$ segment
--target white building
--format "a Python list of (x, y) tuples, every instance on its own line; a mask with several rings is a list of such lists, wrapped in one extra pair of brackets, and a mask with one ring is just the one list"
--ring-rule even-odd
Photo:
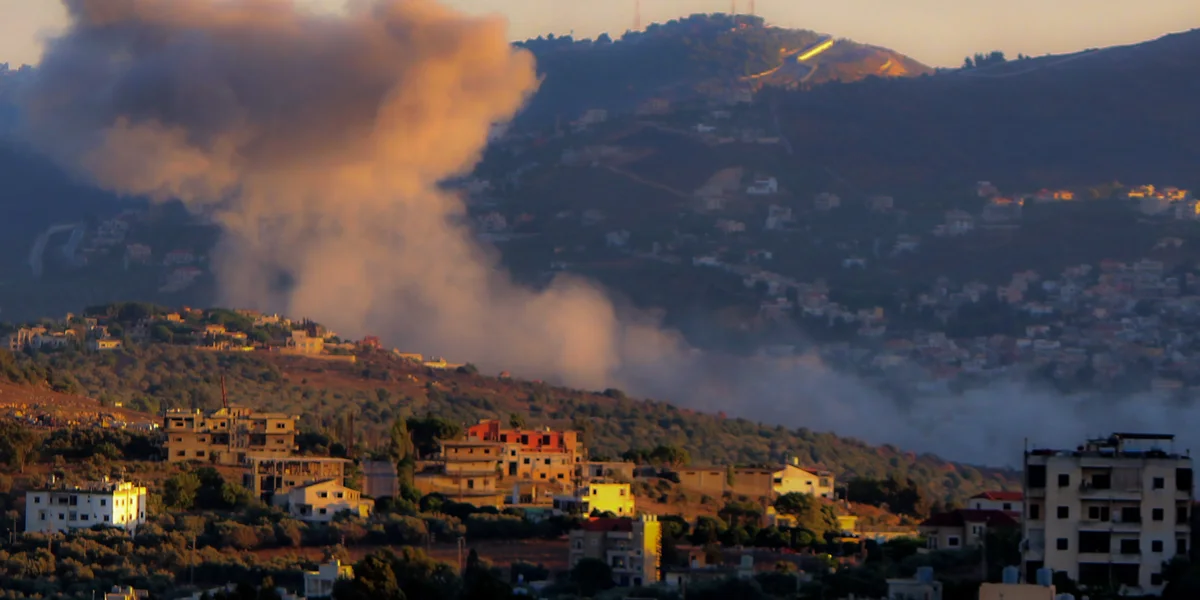
[(334, 586), (339, 579), (353, 579), (354, 575), (353, 567), (346, 565), (342, 565), (339, 560), (335, 559), (328, 563), (320, 564), (317, 571), (306, 571), (304, 575), (304, 597), (309, 598), (327, 598), (332, 597)]
[(1023, 556), (1027, 582), (1041, 568), (1062, 572), (1082, 586), (1114, 583), (1129, 593), (1155, 595), (1163, 591), (1162, 566), (1176, 556), (1187, 556), (1190, 535), (1189, 512), (1194, 499), (1191, 457), (1173, 452), (1173, 435), (1116, 433), (1107, 438), (1091, 440), (1076, 450), (1035, 449), (1024, 454), (1025, 500)]
[(751, 186), (747, 188), (746, 193), (750, 195), (770, 195), (778, 193), (778, 183), (776, 178), (772, 177), (764, 179), (756, 179)]
[(147, 488), (128, 482), (100, 481), (77, 486), (56, 485), (52, 482), (45, 489), (29, 490), (26, 495), (25, 532), (52, 533), (93, 527), (98, 525), (133, 530), (146, 521), (147, 501)]
[(993, 510), (1023, 513), (1023, 493), (1014, 491), (988, 491), (976, 495), (970, 498), (968, 502), (969, 508), (975, 510)]

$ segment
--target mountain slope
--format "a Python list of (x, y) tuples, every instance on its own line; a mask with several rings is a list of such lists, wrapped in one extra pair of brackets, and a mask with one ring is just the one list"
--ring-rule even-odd
[(1003, 188), (1096, 183), (1116, 179), (1131, 182), (1178, 182), (1178, 178), (1193, 173), (1200, 150), (1200, 120), (1195, 118), (1195, 98), (1200, 91), (1200, 31), (1192, 31), (1137, 45), (1086, 52), (1075, 55), (1016, 61), (976, 70), (955, 71), (917, 79), (868, 80), (853, 84), (821, 86), (808, 92), (774, 94), (784, 133), (796, 141), (796, 161), (821, 164), (858, 183), (895, 190), (951, 179), (960, 184), (979, 179), (995, 181)]
[[(844, 40), (833, 40), (812, 31), (768, 27), (758, 16), (699, 15), (650, 26), (643, 32), (631, 32), (615, 42), (603, 36), (597, 41), (564, 38), (534, 39), (518, 44), (534, 53), (544, 83), (520, 119), (534, 123), (576, 118), (585, 110), (596, 108), (622, 112), (632, 111), (648, 99), (690, 100), (703, 91), (707, 93), (768, 83), (782, 86), (838, 80), (851, 81), (870, 76), (913, 76), (933, 72), (928, 67), (892, 51)], [(802, 61), (796, 60), (828, 39), (833, 46)]]
[(386, 440), (386, 429), (397, 416), (434, 414), (459, 423), (518, 414), (530, 425), (582, 428), (594, 455), (614, 457), (630, 449), (647, 449), (663, 443), (682, 447), (700, 464), (747, 464), (780, 460), (788, 452), (805, 463), (827, 467), (843, 478), (854, 477), (912, 479), (930, 501), (959, 500), (986, 489), (1012, 488), (1016, 477), (1008, 471), (957, 464), (931, 455), (918, 455), (887, 446), (877, 447), (827, 433), (788, 428), (681, 409), (662, 402), (630, 399), (617, 390), (596, 393), (548, 386), (542, 383), (484, 376), (462, 371), (432, 370), (381, 352), (364, 354), (356, 364), (286, 357), (270, 353), (214, 353), (167, 345), (152, 345), (115, 353), (87, 353), (69, 352), (16, 357), (17, 371), (46, 373), (61, 388), (73, 388), (108, 403), (122, 402), (125, 407), (153, 413), (168, 407), (219, 407), (221, 378), (224, 374), (231, 403), (302, 415), (303, 428), (345, 435), (348, 427), (361, 442), (372, 448)]

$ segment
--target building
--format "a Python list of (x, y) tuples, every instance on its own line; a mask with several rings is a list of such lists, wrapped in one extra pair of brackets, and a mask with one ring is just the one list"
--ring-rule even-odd
[(88, 341), (88, 349), (94, 351), (110, 351), (120, 349), (122, 346), (122, 340), (113, 338), (96, 338)]
[(104, 600), (144, 600), (149, 597), (148, 590), (136, 589), (130, 586), (113, 586), (110, 591), (104, 594)]
[(286, 341), (286, 350), (295, 354), (314, 355), (320, 355), (324, 350), (324, 338), (310, 336), (307, 330), (293, 330), (290, 337)]
[(973, 217), (964, 211), (955, 209), (945, 213), (945, 230), (946, 234), (953, 236), (965, 234), (973, 230), (975, 225)]
[(459, 502), (469, 503), (478, 506), (502, 506), (507, 493), (499, 483), (501, 476), (501, 465), (505, 452), (505, 444), (471, 438), (464, 440), (449, 440), (441, 442), (441, 450), (436, 460), (420, 462), (414, 478), (414, 487), (423, 495), (434, 493), (442, 494)]
[(661, 563), (662, 537), (661, 526), (655, 515), (642, 515), (635, 519), (593, 518), (583, 523), (580, 529), (572, 530), (569, 535), (569, 563), (572, 568), (580, 561), (586, 558), (604, 561), (612, 569), (614, 584), (623, 587), (648, 585), (658, 582)]
[(249, 454), (288, 457), (296, 450), (295, 438), (297, 417), (280, 413), (260, 413), (244, 407), (227, 407), (212, 411), (190, 410), (171, 410), (166, 413), (163, 426), (166, 436), (167, 462), (202, 461), (225, 465), (241, 465)]
[(1157, 595), (1163, 590), (1162, 567), (1174, 557), (1188, 555), (1190, 509), (1194, 500), (1192, 463), (1190, 457), (1173, 452), (1174, 435), (1115, 433), (1107, 438), (1093, 439), (1073, 450), (1035, 449), (1026, 451), (1024, 459), (1025, 500), (1023, 558), (1027, 582), (1041, 568), (1063, 573), (1081, 585), (1115, 585), (1133, 594)]
[(935, 515), (922, 522), (918, 528), (922, 536), (926, 538), (928, 548), (934, 550), (955, 550), (982, 546), (988, 530), (1005, 529), (1018, 529), (1020, 525), (1018, 513), (993, 510), (960, 509)]
[(485, 420), (467, 428), (466, 435), (467, 441), (474, 441), (498, 443), (502, 451), (501, 465), (503, 476), (507, 478), (569, 482), (573, 481), (578, 465), (587, 457), (577, 431), (557, 431), (546, 429), (501, 428), (498, 420)]
[(132, 531), (146, 521), (147, 507), (147, 488), (128, 482), (111, 482), (106, 480), (75, 486), (58, 484), (52, 480), (45, 488), (29, 490), (26, 494), (25, 532), (52, 533), (63, 532), (73, 529), (87, 529), (98, 525), (124, 529)]
[(342, 565), (339, 560), (333, 558), (332, 562), (319, 565), (317, 571), (305, 571), (304, 576), (304, 598), (327, 598), (332, 597), (334, 587), (337, 581), (343, 579), (353, 579), (354, 573), (352, 566), (348, 565)]
[(943, 584), (935, 580), (932, 567), (919, 567), (913, 579), (887, 579), (888, 591), (887, 600), (942, 600), (943, 594)]
[(1046, 586), (1029, 583), (983, 583), (979, 591), (979, 600), (1056, 600), (1057, 596), (1054, 586)]
[(589, 461), (580, 463), (577, 473), (579, 477), (586, 481), (597, 479), (615, 479), (623, 481), (633, 481), (635, 474), (636, 464), (631, 462), (601, 461)]
[(296, 486), (291, 488), (286, 494), (288, 511), (291, 516), (302, 521), (313, 523), (328, 523), (337, 515), (346, 513), (365, 518), (371, 514), (375, 503), (368, 499), (363, 499), (360, 492), (346, 487), (340, 479), (329, 479)]
[(1023, 513), (1023, 493), (1011, 491), (990, 491), (975, 495), (968, 500), (968, 508), (976, 510), (997, 510), (1007, 512)]
[(839, 207), (841, 203), (840, 197), (834, 194), (826, 192), (822, 192), (814, 197), (813, 205), (815, 210), (820, 211), (829, 211)]
[(248, 456), (245, 461), (247, 471), (243, 476), (243, 486), (263, 501), (271, 504), (280, 505), (287, 503), (290, 490), (296, 487), (329, 480), (344, 482), (345, 470), (348, 460), (338, 458), (306, 457)]
[(398, 497), (400, 492), (399, 487), (399, 480), (395, 465), (390, 461), (376, 461), (364, 460), (361, 464), (363, 475), (363, 494), (371, 498)]
[(685, 468), (677, 471), (682, 488), (714, 496), (730, 493), (761, 497), (797, 492), (833, 499), (834, 495), (835, 480), (833, 474), (827, 471), (801, 467), (794, 461), (776, 468), (735, 468), (723, 467)]
[(618, 517), (625, 517), (632, 516), (636, 513), (634, 496), (629, 483), (590, 483), (578, 488), (573, 495), (558, 496), (554, 498), (553, 505), (554, 509), (563, 513), (585, 515), (610, 513)]

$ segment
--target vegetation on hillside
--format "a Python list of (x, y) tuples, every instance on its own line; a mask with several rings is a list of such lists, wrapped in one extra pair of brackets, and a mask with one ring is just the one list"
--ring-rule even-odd
[[(658, 452), (676, 464), (683, 456), (698, 464), (756, 464), (782, 460), (785, 454), (834, 471), (842, 481), (857, 477), (900, 482), (911, 481), (931, 503), (956, 502), (979, 491), (1013, 487), (1016, 477), (1005, 471), (955, 464), (934, 456), (910, 454), (889, 446), (879, 447), (825, 433), (698, 413), (661, 402), (628, 398), (620, 389), (594, 393), (543, 384), (474, 374), (465, 368), (454, 371), (429, 369), (382, 352), (365, 353), (356, 364), (323, 362), (258, 352), (221, 353), (155, 343), (142, 346), (131, 344), (123, 351), (92, 353), (73, 350), (15, 355), (0, 351), (0, 374), (20, 383), (39, 382), (98, 398), (103, 406), (117, 405), (154, 414), (169, 408), (215, 408), (221, 405), (221, 377), (225, 377), (230, 402), (256, 408), (297, 414), (311, 446), (352, 448), (385, 453), (390, 441), (389, 430), (398, 418), (435, 416), (451, 424), (471, 423), (483, 418), (521, 419), (529, 426), (569, 427), (581, 430), (592, 455), (614, 458), (637, 448), (664, 446)], [(421, 419), (407, 422), (419, 449), (422, 443)]]
[[(589, 108), (629, 111), (651, 96), (683, 99), (693, 96), (697, 87), (715, 81), (728, 87), (744, 77), (762, 73), (780, 66), (784, 58), (784, 51), (795, 51), (814, 46), (823, 36), (813, 31), (768, 27), (761, 17), (744, 15), (696, 14), (685, 18), (648, 26), (644, 32), (628, 32), (615, 41), (605, 34), (594, 40), (577, 40), (571, 37), (541, 37), (518, 43), (536, 56), (540, 73), (546, 78), (531, 105), (520, 118), (527, 120), (551, 120), (557, 117), (574, 118)], [(844, 62), (854, 63), (861, 60), (861, 54), (845, 54)], [(913, 61), (905, 59), (919, 73), (926, 69)], [(859, 49), (867, 47), (845, 41), (839, 43)]]

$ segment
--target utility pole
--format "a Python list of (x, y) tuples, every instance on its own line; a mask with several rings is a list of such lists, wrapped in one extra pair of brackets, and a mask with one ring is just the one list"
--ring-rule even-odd
[(459, 573), (461, 577), (465, 570), (464, 560), (465, 540), (465, 536), (460, 536), (457, 541), (457, 548), (459, 568)]
[(196, 541), (196, 535), (193, 534), (191, 549), (191, 553), (189, 557), (189, 585), (194, 587), (194, 569), (195, 563)]

